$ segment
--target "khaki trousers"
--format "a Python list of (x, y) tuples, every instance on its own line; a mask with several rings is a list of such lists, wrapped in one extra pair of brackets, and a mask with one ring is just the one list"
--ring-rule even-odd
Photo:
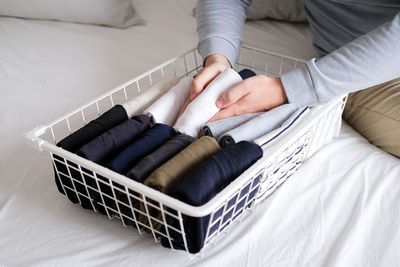
[(399, 158), (400, 158), (400, 78), (360, 91), (350, 94), (342, 117), (357, 131), (373, 144), (385, 151)]

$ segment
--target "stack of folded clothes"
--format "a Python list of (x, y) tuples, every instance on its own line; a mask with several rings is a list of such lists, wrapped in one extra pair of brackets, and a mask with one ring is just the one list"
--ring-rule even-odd
[[(138, 96), (121, 105), (117, 105), (83, 127), (60, 141), (57, 145), (66, 150), (105, 167), (136, 181), (193, 206), (200, 206), (206, 203), (227, 186), (249, 167), (262, 157), (263, 151), (255, 140), (263, 139), (268, 133), (280, 127), (299, 107), (292, 104), (286, 104), (269, 111), (244, 115), (218, 121), (207, 123), (219, 110), (214, 104), (221, 94), (246, 78), (252, 77), (256, 73), (246, 69), (238, 73), (231, 69), (227, 69), (214, 79), (199, 96), (190, 103), (182, 114), (178, 117), (189, 96), (192, 78), (183, 77), (180, 81), (175, 77), (166, 77)], [(92, 178), (67, 168), (63, 163), (56, 162), (54, 167), (57, 171), (56, 182), (60, 192), (66, 194), (73, 203), (80, 202), (85, 209), (96, 209), (105, 214), (104, 205), (98, 205), (102, 200), (99, 195), (99, 183)], [(134, 208), (138, 211), (136, 218), (141, 226), (165, 233), (165, 223), (178, 229), (177, 220), (169, 216), (162, 217), (158, 209), (147, 207), (133, 199)], [(209, 221), (209, 216), (198, 218), (183, 216), (187, 245), (190, 252), (194, 253), (200, 251), (203, 246)], [(161, 234), (161, 244), (167, 247), (172, 246), (177, 249), (185, 249), (181, 234), (170, 231), (171, 241)], [(71, 182), (66, 179), (70, 175), (87, 186), (74, 186), (78, 194), (67, 188)], [(115, 194), (120, 201), (129, 205), (125, 195)], [(200, 132), (204, 133), (202, 137), (198, 138)], [(53, 155), (62, 161), (61, 157)]]

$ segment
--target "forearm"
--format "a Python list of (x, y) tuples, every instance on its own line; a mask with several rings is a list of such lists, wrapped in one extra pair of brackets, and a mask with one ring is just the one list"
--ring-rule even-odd
[(219, 54), (225, 56), (232, 66), (235, 64), (242, 38), (243, 29), (243, 25), (246, 18), (246, 10), (251, 1), (252, 0), (199, 0), (197, 4), (197, 29), (199, 37), (199, 42), (198, 49), (203, 58), (203, 59), (212, 54)]
[(281, 76), (281, 79), (289, 102), (304, 105), (312, 105), (328, 101), (336, 96), (360, 90), (400, 77), (400, 13), (390, 22), (385, 24), (319, 59), (312, 59), (308, 61), (303, 65)]

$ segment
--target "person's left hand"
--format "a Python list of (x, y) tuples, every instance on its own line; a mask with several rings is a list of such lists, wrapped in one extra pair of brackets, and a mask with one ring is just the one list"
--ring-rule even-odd
[(279, 77), (273, 78), (262, 75), (258, 75), (244, 80), (221, 95), (216, 102), (216, 106), (221, 109), (216, 115), (211, 118), (208, 122), (216, 121), (222, 119), (245, 114), (266, 111), (281, 105), (287, 103), (287, 98), (283, 86)]

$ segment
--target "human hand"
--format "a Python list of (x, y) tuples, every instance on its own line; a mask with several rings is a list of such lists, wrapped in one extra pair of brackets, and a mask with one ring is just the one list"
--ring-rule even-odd
[(205, 66), (199, 71), (194, 79), (191, 84), (191, 90), (190, 101), (191, 101), (204, 90), (205, 87), (221, 73), (226, 69), (231, 67), (230, 63), (225, 56), (218, 54), (212, 54), (206, 58), (205, 62)]
[(183, 114), (190, 102), (202, 92), (207, 85), (226, 69), (231, 67), (230, 63), (225, 56), (218, 54), (212, 54), (206, 58), (205, 63), (205, 67), (201, 69), (191, 83), (191, 92), (189, 98), (184, 105), (179, 113), (178, 118)]
[(270, 110), (287, 102), (287, 98), (283, 86), (279, 77), (275, 78), (269, 77), (262, 75), (258, 75), (244, 80), (233, 87), (221, 95), (216, 102), (216, 106), (221, 109), (221, 110), (207, 122), (210, 122), (244, 114)]

